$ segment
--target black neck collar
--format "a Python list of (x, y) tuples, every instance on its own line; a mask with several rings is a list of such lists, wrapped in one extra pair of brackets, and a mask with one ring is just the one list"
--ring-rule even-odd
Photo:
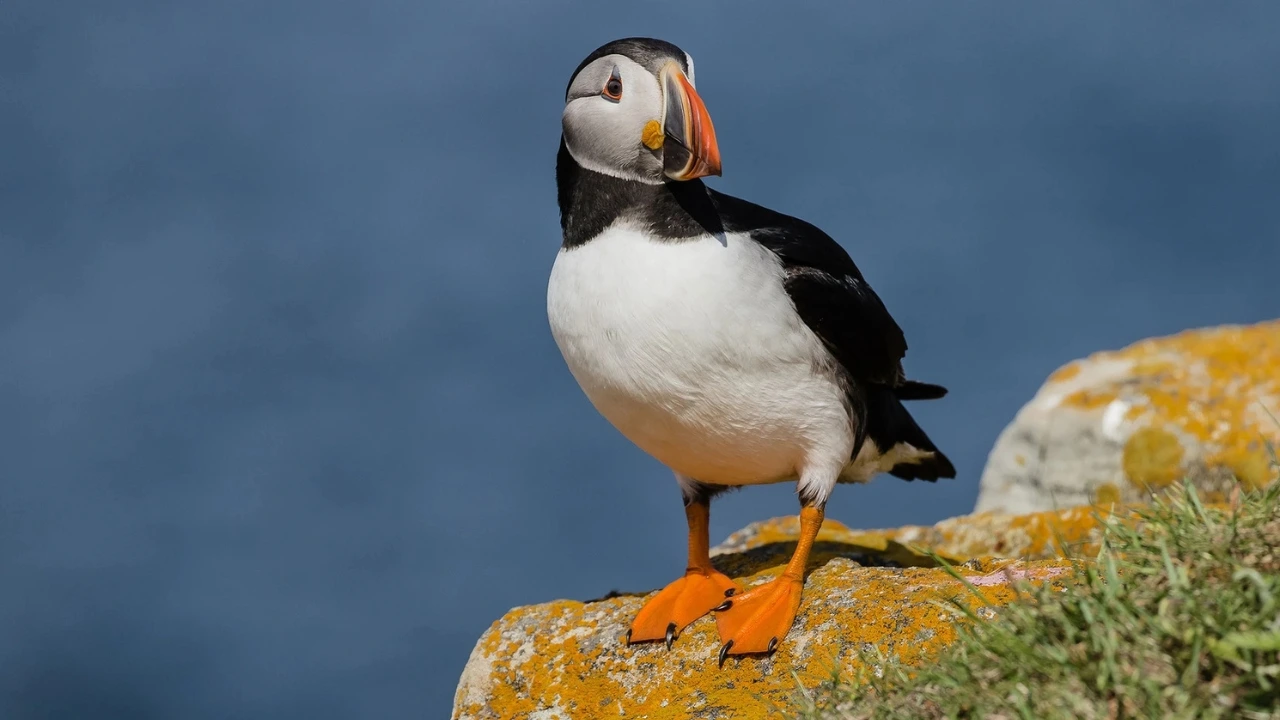
[(682, 182), (667, 182), (657, 185), (613, 177), (584, 168), (573, 158), (562, 138), (557, 159), (556, 179), (564, 248), (573, 248), (586, 243), (620, 219), (636, 222), (656, 237), (668, 240), (682, 240), (709, 234), (724, 234), (725, 227), (716, 199), (718, 195), (712, 191), (699, 179)]

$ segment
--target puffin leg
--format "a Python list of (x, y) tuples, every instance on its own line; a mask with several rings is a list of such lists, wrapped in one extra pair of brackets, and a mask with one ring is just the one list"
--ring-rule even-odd
[(709, 498), (700, 498), (686, 503), (685, 508), (689, 531), (689, 558), (685, 575), (665, 587), (643, 606), (635, 618), (627, 635), (627, 643), (658, 640), (665, 640), (669, 650), (677, 635), (688, 625), (721, 604), (739, 589), (727, 576), (712, 567), (709, 556)]
[(798, 544), (790, 560), (781, 574), (775, 579), (734, 597), (716, 615), (718, 631), (723, 644), (719, 654), (719, 663), (722, 667), (727, 655), (772, 652), (789, 631), (801, 602), (805, 568), (814, 542), (824, 518), (824, 509), (822, 505), (803, 506), (800, 515), (800, 532)]

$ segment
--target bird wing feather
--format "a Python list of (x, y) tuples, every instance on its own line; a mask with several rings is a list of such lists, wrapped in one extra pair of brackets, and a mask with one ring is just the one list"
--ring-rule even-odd
[(820, 339), (855, 381), (898, 387), (907, 382), (901, 362), (907, 349), (904, 333), (844, 248), (826, 233), (805, 221), (712, 191), (722, 218), (729, 229), (743, 229), (778, 257), (784, 268), (784, 286), (803, 321)]

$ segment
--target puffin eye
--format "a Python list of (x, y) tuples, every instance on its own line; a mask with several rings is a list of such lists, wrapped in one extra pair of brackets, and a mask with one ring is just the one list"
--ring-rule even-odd
[(615, 67), (601, 94), (606, 98), (616, 103), (621, 100), (623, 88), (622, 81), (617, 69)]

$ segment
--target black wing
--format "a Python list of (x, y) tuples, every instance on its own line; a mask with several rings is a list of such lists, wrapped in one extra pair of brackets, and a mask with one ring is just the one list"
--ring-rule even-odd
[(907, 384), (901, 362), (907, 350), (904, 334), (843, 247), (820, 229), (806, 222), (711, 190), (724, 227), (731, 231), (745, 231), (779, 257), (785, 269), (785, 287), (802, 319), (821, 340), (855, 380), (896, 387)]

